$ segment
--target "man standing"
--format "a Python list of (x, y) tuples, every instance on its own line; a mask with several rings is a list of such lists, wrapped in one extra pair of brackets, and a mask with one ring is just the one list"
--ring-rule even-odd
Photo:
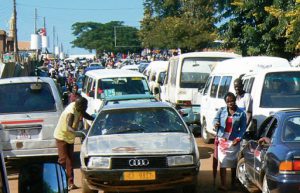
[(245, 92), (243, 89), (243, 83), (241, 79), (240, 78), (236, 78), (234, 82), (234, 87), (236, 94), (236, 103), (239, 108), (245, 111), (245, 112), (247, 116), (247, 126), (249, 125), (252, 119), (252, 105), (253, 103), (252, 98), (250, 94)]
[(54, 138), (56, 139), (56, 143), (58, 148), (58, 161), (66, 170), (69, 185), (68, 189), (70, 190), (79, 188), (74, 184), (73, 161), (74, 163), (73, 157), (75, 137), (75, 132), (77, 129), (80, 121), (80, 117), (84, 116), (83, 117), (89, 120), (95, 119), (86, 113), (88, 101), (82, 97), (78, 97), (76, 101), (69, 104), (65, 109), (61, 115), (55, 130), (54, 133)]

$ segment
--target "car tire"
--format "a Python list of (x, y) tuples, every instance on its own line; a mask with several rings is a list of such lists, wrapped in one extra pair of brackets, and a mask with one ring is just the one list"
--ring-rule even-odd
[(236, 174), (237, 178), (243, 187), (244, 188), (248, 191), (251, 192), (256, 192), (258, 189), (249, 179), (246, 171), (245, 160), (246, 159), (242, 158), (238, 161), (236, 172)]
[(201, 136), (203, 140), (204, 143), (207, 144), (212, 143), (212, 139), (210, 138), (210, 134), (208, 133), (206, 127), (207, 129), (206, 125), (206, 121), (204, 120), (203, 120), (201, 128)]
[(82, 193), (98, 193), (98, 191), (97, 190), (93, 190), (89, 188), (84, 177), (82, 177)]
[(265, 174), (264, 176), (262, 189), (262, 193), (270, 193), (270, 192), (267, 182), (267, 178)]

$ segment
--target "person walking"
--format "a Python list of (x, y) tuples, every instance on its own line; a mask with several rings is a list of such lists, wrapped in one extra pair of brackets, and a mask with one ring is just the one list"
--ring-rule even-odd
[(60, 117), (57, 125), (54, 132), (54, 137), (56, 140), (58, 151), (58, 161), (66, 170), (67, 175), (68, 179), (68, 190), (77, 189), (78, 187), (74, 184), (74, 180), (73, 163), (74, 163), (73, 156), (74, 151), (75, 133), (78, 127), (80, 121), (80, 117), (84, 116), (83, 117), (89, 120), (93, 120), (93, 117), (86, 113), (88, 102), (85, 98), (79, 96), (76, 101), (69, 104), (62, 113)]
[(214, 125), (217, 131), (217, 142), (218, 140), (217, 149), (217, 159), (220, 165), (220, 171), (221, 185), (219, 188), (220, 190), (225, 191), (227, 190), (226, 183), (226, 168), (231, 168), (231, 184), (233, 189), (235, 185), (237, 158), (240, 147), (240, 142), (246, 130), (246, 124), (247, 122), (246, 113), (236, 105), (236, 97), (233, 93), (229, 92), (225, 95), (224, 99), (226, 103), (226, 106), (221, 108), (217, 113), (213, 121), (213, 125)]

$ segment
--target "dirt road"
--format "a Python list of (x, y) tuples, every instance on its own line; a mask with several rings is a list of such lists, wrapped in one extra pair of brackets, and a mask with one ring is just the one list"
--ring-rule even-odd
[[(201, 165), (200, 172), (198, 176), (199, 188), (199, 193), (204, 193), (225, 192), (223, 191), (219, 191), (217, 188), (220, 183), (218, 175), (216, 187), (213, 186), (212, 173), (212, 161), (213, 145), (211, 144), (207, 145), (202, 142), (201, 138), (197, 138), (197, 141), (200, 153)], [(22, 164), (30, 163), (33, 160), (25, 160), (27, 161), (21, 160), (14, 160), (7, 163), (9, 178), (10, 193), (18, 193), (18, 188), (17, 171), (18, 167)], [(78, 141), (75, 146), (75, 150), (76, 154), (75, 155), (76, 159), (75, 168), (75, 184), (81, 187), (81, 181), (80, 163), (79, 158), (80, 144)], [(227, 191), (233, 193), (242, 193), (246, 191), (239, 187), (234, 191)], [(72, 193), (81, 193), (81, 188), (80, 189), (69, 191)], [(228, 169), (228, 175), (227, 179), (230, 179), (230, 172)], [(167, 191), (157, 191), (154, 193), (162, 193)], [(58, 159), (54, 157), (50, 159), (52, 160)], [(171, 190), (167, 192), (174, 193), (172, 192), (176, 192)], [(230, 181), (227, 182), (230, 184)]]

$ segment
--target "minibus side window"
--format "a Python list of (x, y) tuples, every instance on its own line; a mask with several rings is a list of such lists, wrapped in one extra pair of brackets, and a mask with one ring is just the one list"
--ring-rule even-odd
[(171, 81), (171, 85), (175, 86), (176, 84), (177, 71), (178, 65), (178, 60), (173, 60), (170, 65), (171, 67), (172, 72), (172, 76), (170, 77)]
[(224, 76), (221, 81), (218, 93), (218, 98), (224, 98), (226, 94), (229, 90), (229, 88), (232, 78), (231, 76)]
[(207, 95), (208, 93), (209, 88), (212, 78), (213, 77), (209, 77), (206, 83), (203, 91), (203, 95)]
[(215, 76), (213, 80), (213, 82), (211, 88), (210, 97), (216, 98), (218, 87), (221, 77), (219, 76)]

